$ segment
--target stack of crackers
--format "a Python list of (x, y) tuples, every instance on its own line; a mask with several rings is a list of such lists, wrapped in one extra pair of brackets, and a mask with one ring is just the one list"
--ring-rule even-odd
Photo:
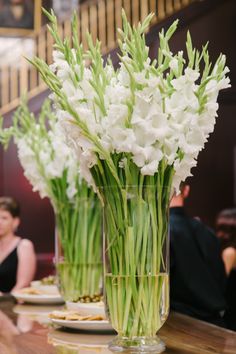
[(73, 311), (67, 311), (65, 310), (61, 311), (54, 311), (48, 315), (52, 319), (68, 320), (73, 321), (94, 321), (105, 320), (105, 318), (103, 316), (99, 315), (91, 315), (83, 316), (77, 312)]
[(17, 292), (19, 292), (23, 294), (34, 295), (42, 295), (46, 293), (41, 291), (41, 290), (31, 287), (27, 287), (22, 289), (21, 289)]

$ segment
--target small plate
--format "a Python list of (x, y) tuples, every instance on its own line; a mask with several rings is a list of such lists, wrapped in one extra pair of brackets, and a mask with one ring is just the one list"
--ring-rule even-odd
[(51, 322), (48, 316), (51, 311), (60, 309), (61, 308), (57, 305), (55, 306), (51, 305), (47, 306), (48, 305), (39, 305), (41, 306), (29, 304), (24, 304), (20, 305), (18, 304), (13, 308), (13, 312), (24, 317), (26, 317), (34, 321), (43, 325), (47, 325)]
[(57, 345), (74, 346), (79, 349), (80, 348), (107, 348), (109, 343), (114, 337), (115, 333), (93, 333), (92, 337), (90, 332), (77, 332), (75, 333), (71, 331), (64, 331), (60, 329), (54, 329), (50, 328), (48, 335), (48, 339), (50, 344)]
[(64, 303), (64, 302), (63, 298), (59, 295), (46, 294), (34, 295), (21, 293), (20, 291), (16, 292), (13, 292), (12, 294), (17, 300), (22, 301), (26, 303), (37, 304), (60, 304)]
[(55, 324), (66, 328), (82, 330), (89, 331), (114, 331), (114, 330), (108, 320), (90, 321), (86, 320), (82, 321), (55, 319), (52, 319), (51, 317), (51, 321)]
[(100, 315), (104, 317), (106, 317), (105, 311), (105, 307), (104, 302), (101, 301), (97, 303), (90, 303), (72, 302), (68, 302), (67, 300), (66, 305), (67, 309), (73, 311), (75, 311), (82, 315)]
[(65, 307), (62, 305), (61, 307), (57, 305), (53, 306), (53, 305), (48, 306), (48, 305), (43, 306), (39, 306), (31, 304), (18, 304), (13, 308), (13, 312), (19, 314), (33, 316), (43, 315), (47, 315), (48, 316), (52, 311), (56, 311), (61, 310)]
[(47, 285), (41, 284), (43, 283), (39, 280), (35, 280), (37, 281), (32, 281), (31, 283), (31, 287), (32, 287), (48, 294), (52, 294), (57, 295), (59, 294), (59, 291), (56, 285), (52, 284), (53, 285)]

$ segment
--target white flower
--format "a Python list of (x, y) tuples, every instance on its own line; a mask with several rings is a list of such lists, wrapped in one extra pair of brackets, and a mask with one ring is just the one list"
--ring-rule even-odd
[[(148, 49), (144, 44), (143, 63), (135, 62), (128, 50), (128, 43), (122, 43), (122, 60), (119, 67), (116, 71), (110, 64), (104, 64), (104, 70), (98, 79), (99, 93), (91, 84), (94, 79), (91, 67), (84, 67), (84, 76), (80, 77), (80, 66), (71, 66), (65, 62), (64, 56), (57, 52), (53, 54), (55, 62), (52, 67), (61, 83), (69, 103), (78, 116), (73, 118), (60, 107), (56, 107), (58, 118), (65, 136), (65, 141), (75, 153), (76, 158), (80, 165), (80, 173), (88, 182), (92, 183), (90, 170), (104, 158), (116, 156), (121, 156), (116, 166), (125, 170), (125, 164), (132, 160), (142, 174), (152, 176), (159, 172), (159, 166), (171, 166), (174, 171), (173, 187), (177, 190), (181, 181), (191, 174), (191, 169), (195, 166), (199, 152), (203, 149), (209, 135), (213, 131), (217, 115), (218, 106), (217, 97), (220, 90), (229, 87), (228, 69), (225, 65), (225, 57), (221, 56), (207, 78), (202, 82), (200, 70), (194, 66), (189, 67), (181, 50), (174, 56), (167, 45), (161, 48), (161, 55), (165, 57), (160, 65), (154, 65), (147, 56)], [(76, 119), (85, 124), (86, 133), (75, 124)], [(59, 167), (55, 156), (54, 164), (59, 172)], [(81, 78), (75, 82), (75, 73)], [(71, 186), (70, 196), (74, 190)], [(104, 76), (108, 81), (103, 82)], [(61, 151), (59, 147), (55, 150)]]
[(177, 72), (179, 65), (178, 67), (178, 62), (177, 57), (176, 59), (175, 57), (171, 59), (169, 65), (170, 69), (171, 69), (175, 72)]

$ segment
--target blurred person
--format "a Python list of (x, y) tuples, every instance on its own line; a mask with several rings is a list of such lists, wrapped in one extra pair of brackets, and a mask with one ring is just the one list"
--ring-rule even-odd
[(218, 215), (216, 221), (216, 233), (219, 238), (221, 246), (222, 257), (225, 267), (226, 272), (228, 276), (227, 282), (226, 295), (227, 308), (225, 318), (226, 324), (229, 329), (236, 331), (236, 209), (234, 208), (222, 210)]
[(31, 241), (27, 239), (24, 239), (14, 234), (20, 222), (19, 215), (20, 217), (20, 209), (18, 203), (13, 199), (9, 197), (0, 197), (0, 293), (7, 293), (29, 286), (34, 277), (36, 268), (36, 257), (33, 245)]
[(226, 283), (226, 276), (223, 262), (221, 258), (219, 241), (215, 234), (198, 219), (189, 217), (185, 212), (184, 207), (184, 203), (190, 192), (190, 187), (186, 184), (182, 184), (180, 190), (180, 194), (174, 196), (171, 201), (170, 208), (170, 301), (171, 309), (207, 322), (220, 326), (225, 327), (224, 316), (226, 308), (226, 303), (224, 295)]
[(236, 267), (236, 207), (231, 209), (225, 209), (220, 212), (217, 217), (216, 224), (216, 233), (220, 240), (222, 253), (222, 257), (225, 265), (226, 274), (230, 274), (231, 270)]

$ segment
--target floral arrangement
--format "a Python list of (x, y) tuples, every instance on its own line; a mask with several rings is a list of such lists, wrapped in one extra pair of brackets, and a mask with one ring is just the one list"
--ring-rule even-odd
[[(57, 106), (57, 117), (63, 122), (70, 122), (66, 126), (70, 136), (74, 138), (78, 147), (81, 148), (80, 160), (81, 172), (88, 181), (92, 172), (95, 182), (100, 184), (95, 174), (101, 159), (105, 162), (114, 179), (120, 184), (119, 174), (125, 170), (127, 156), (143, 176), (153, 176), (158, 172), (171, 168), (173, 172), (173, 185), (178, 191), (179, 183), (189, 177), (191, 168), (196, 165), (196, 159), (214, 128), (218, 108), (217, 97), (220, 90), (229, 87), (228, 69), (225, 65), (225, 56), (221, 54), (213, 66), (210, 62), (206, 44), (201, 53), (192, 46), (190, 34), (188, 33), (186, 45), (188, 58), (184, 59), (182, 50), (175, 55), (170, 51), (169, 42), (177, 27), (176, 20), (166, 33), (160, 32), (160, 45), (157, 58), (151, 62), (145, 42), (144, 33), (150, 23), (152, 15), (148, 16), (145, 21), (136, 28), (131, 28), (123, 13), (124, 31), (119, 30), (121, 38), (119, 42), (121, 63), (119, 69), (115, 70), (110, 60), (103, 62), (99, 41), (94, 45), (89, 33), (87, 37), (89, 50), (84, 53), (82, 45), (78, 43), (76, 16), (73, 21), (73, 49), (70, 48), (68, 38), (63, 42), (58, 35), (56, 18), (52, 13), (47, 15), (52, 23), (51, 32), (55, 41), (54, 62), (50, 67), (41, 58), (35, 58), (32, 62), (39, 70), (43, 78), (54, 94), (54, 100)], [(86, 68), (86, 61), (91, 65)]]
[(187, 57), (180, 51), (175, 54), (170, 51), (169, 42), (176, 30), (178, 21), (174, 22), (166, 32), (162, 30), (159, 36), (160, 44), (156, 59), (150, 60), (144, 32), (149, 28), (152, 14), (136, 27), (131, 27), (123, 11), (123, 30), (119, 30), (120, 65), (118, 69), (114, 68), (110, 59), (103, 60), (99, 40), (93, 43), (91, 35), (87, 35), (88, 50), (84, 50), (77, 37), (78, 25), (76, 15), (72, 22), (72, 42), (67, 37), (64, 41), (59, 37), (56, 18), (52, 12), (46, 13), (51, 23), (50, 30), (55, 42), (54, 61), (49, 67), (41, 58), (34, 58), (31, 62), (40, 72), (43, 79), (53, 93), (52, 98), (57, 116), (65, 135), (73, 140), (82, 176), (97, 188), (104, 201), (106, 243), (105, 252), (109, 264), (105, 269), (105, 280), (107, 301), (112, 323), (121, 338), (129, 338), (129, 345), (135, 345), (135, 338), (146, 336), (153, 337), (164, 321), (168, 312), (168, 302), (163, 294), (168, 294), (168, 265), (165, 248), (167, 250), (168, 207), (171, 194), (174, 190), (178, 191), (180, 182), (185, 180), (197, 162), (197, 158), (214, 128), (218, 108), (217, 97), (220, 90), (229, 87), (228, 69), (225, 65), (226, 57), (221, 54), (213, 66), (210, 60), (206, 44), (200, 52), (193, 48), (190, 34), (187, 35), (186, 47)]
[[(10, 139), (13, 137), (18, 149), (18, 156), (26, 177), (32, 185), (34, 191), (38, 191), (41, 197), (48, 197), (54, 209), (61, 250), (64, 260), (58, 263), (61, 284), (63, 288), (66, 274), (71, 271), (71, 276), (66, 282), (67, 289), (62, 290), (65, 297), (76, 297), (84, 295), (92, 295), (99, 291), (99, 283), (101, 275), (101, 213), (98, 199), (92, 189), (80, 176), (78, 162), (74, 151), (67, 145), (55, 115), (50, 108), (50, 102), (46, 100), (37, 119), (30, 111), (24, 101), (14, 115), (11, 128), (2, 129), (3, 119), (1, 123), (0, 140), (7, 148)], [(96, 276), (92, 281), (90, 276), (92, 266), (97, 269)], [(80, 276), (77, 268), (80, 263), (84, 269)], [(88, 263), (90, 269), (85, 269)], [(71, 285), (68, 288), (68, 281)], [(88, 224), (90, 228), (88, 234)]]

